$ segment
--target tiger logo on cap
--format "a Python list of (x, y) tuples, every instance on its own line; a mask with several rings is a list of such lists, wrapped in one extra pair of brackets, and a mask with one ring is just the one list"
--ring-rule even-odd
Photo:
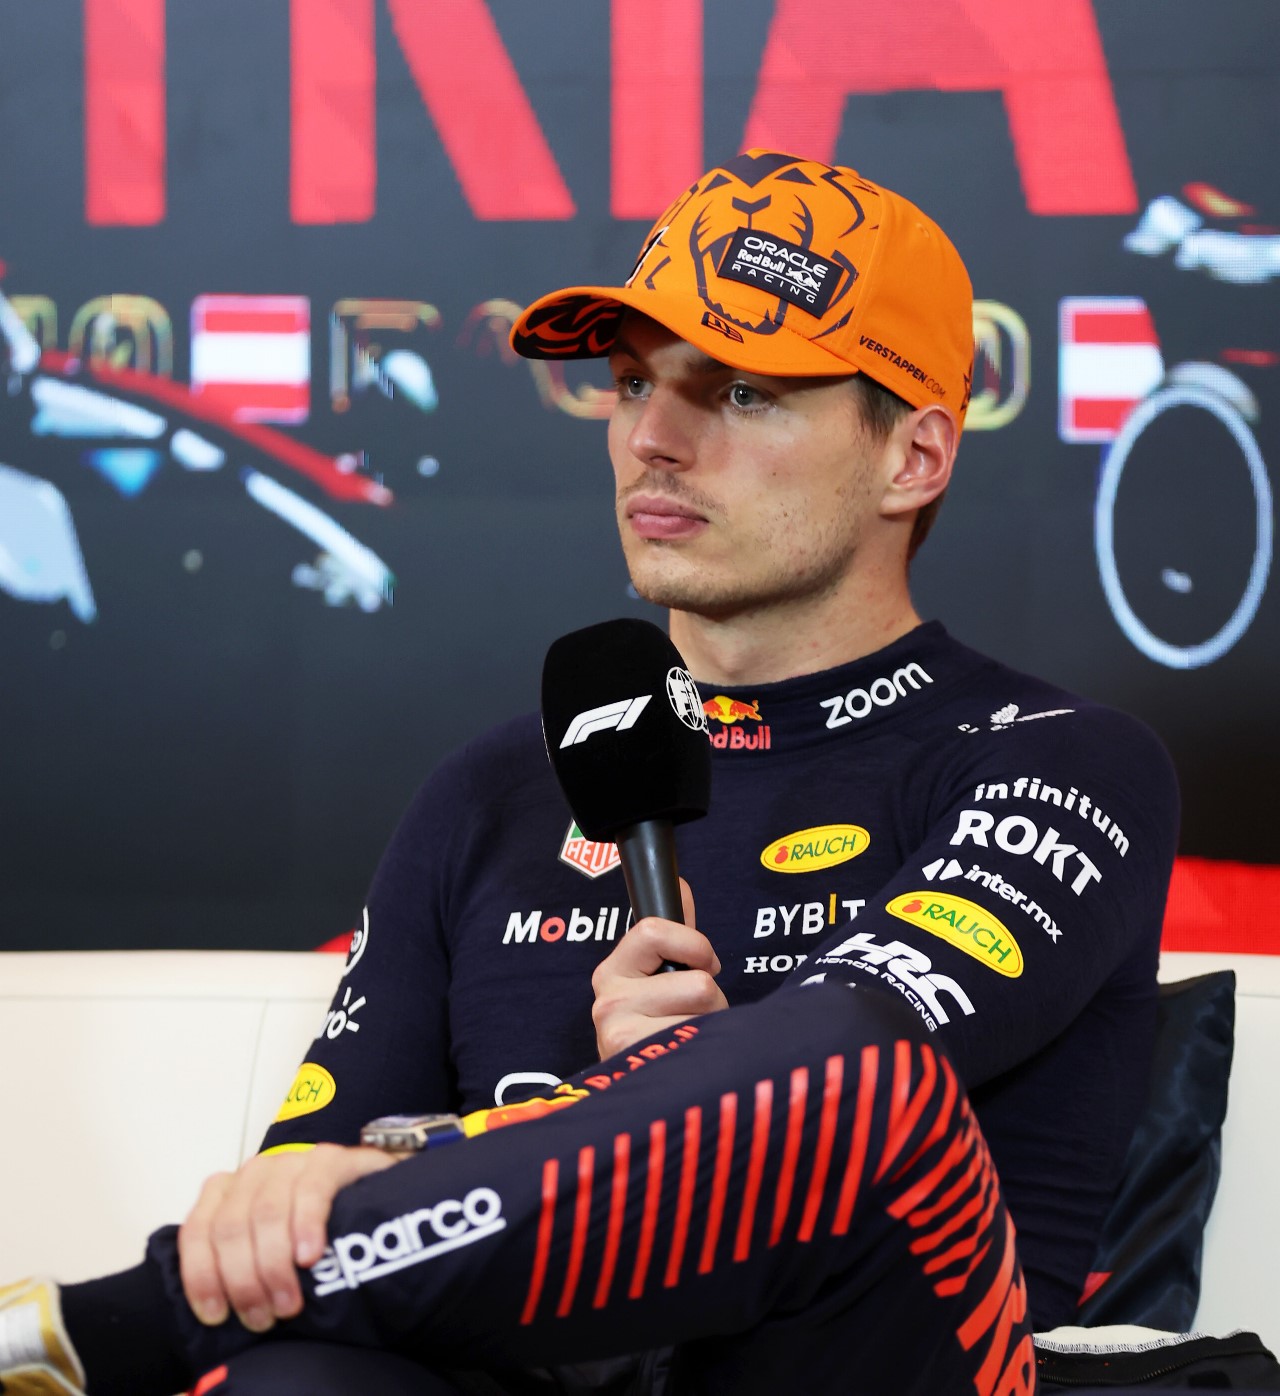
[(713, 357), (735, 368), (771, 375), (832, 376), (865, 372), (915, 405), (943, 404), (962, 422), (973, 355), (972, 290), (962, 261), (943, 231), (909, 201), (849, 170), (779, 152), (751, 150), (711, 170), (678, 197), (653, 225), (623, 286), (577, 286), (542, 298), (525, 310), (512, 329), (512, 345), (520, 354), (537, 359), (607, 356), (628, 308), (643, 313)]

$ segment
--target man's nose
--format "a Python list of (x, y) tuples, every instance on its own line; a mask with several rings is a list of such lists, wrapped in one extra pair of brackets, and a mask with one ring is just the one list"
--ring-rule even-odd
[(646, 466), (669, 470), (687, 469), (693, 458), (693, 422), (694, 408), (674, 389), (655, 386), (644, 401), (628, 435), (627, 444), (629, 451)]

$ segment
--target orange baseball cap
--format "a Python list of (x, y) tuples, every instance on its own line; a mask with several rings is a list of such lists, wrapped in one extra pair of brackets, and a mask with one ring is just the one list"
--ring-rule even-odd
[(963, 262), (947, 235), (911, 202), (847, 169), (766, 150), (750, 150), (703, 175), (658, 218), (623, 286), (575, 286), (541, 297), (527, 308), (512, 327), (511, 344), (524, 357), (555, 359), (607, 356), (627, 307), (647, 315), (710, 356), (732, 367), (764, 375), (833, 376), (863, 372), (916, 407), (941, 403), (962, 426), (969, 399), (974, 350), (971, 283)]

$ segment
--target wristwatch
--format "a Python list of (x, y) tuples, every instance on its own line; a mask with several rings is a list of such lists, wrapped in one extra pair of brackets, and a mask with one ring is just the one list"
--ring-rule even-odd
[(451, 1113), (410, 1115), (389, 1115), (376, 1118), (362, 1126), (360, 1141), (362, 1145), (376, 1148), (389, 1153), (413, 1153), (466, 1138), (460, 1117)]

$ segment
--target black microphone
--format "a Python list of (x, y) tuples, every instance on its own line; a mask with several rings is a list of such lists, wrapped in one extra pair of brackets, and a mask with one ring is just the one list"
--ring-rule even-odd
[[(710, 795), (710, 741), (700, 695), (676, 647), (658, 627), (640, 619), (620, 619), (588, 627), (557, 639), (547, 651), (542, 680), (542, 728), (551, 764), (579, 828), (590, 841), (616, 842), (635, 918), (651, 916), (682, 922), (673, 826), (706, 814)], [(667, 962), (664, 969), (683, 968)]]

